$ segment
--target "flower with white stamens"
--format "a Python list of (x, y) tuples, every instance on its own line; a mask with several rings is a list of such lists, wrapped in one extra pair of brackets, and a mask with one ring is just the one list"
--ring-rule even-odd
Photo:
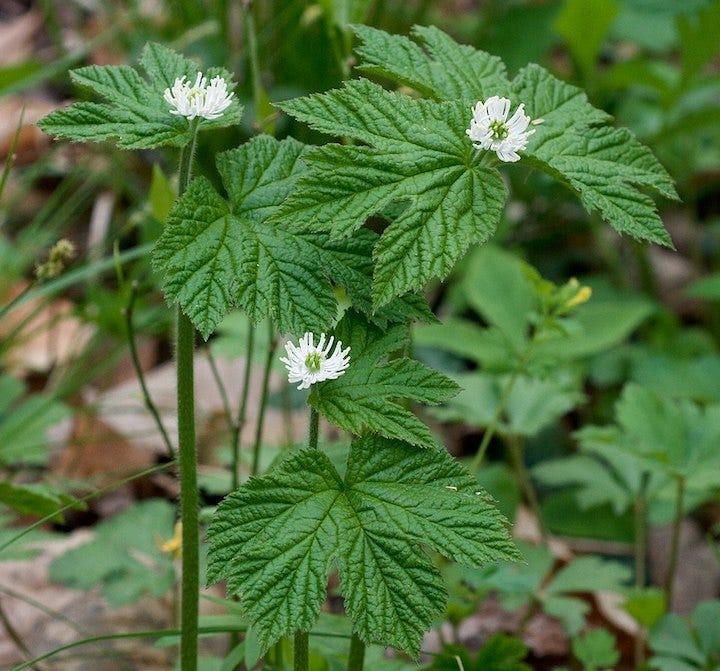
[(535, 129), (528, 129), (532, 119), (524, 113), (524, 104), (520, 104), (513, 115), (508, 119), (511, 103), (510, 99), (493, 96), (484, 101), (477, 102), (472, 111), (470, 126), (466, 131), (476, 149), (489, 150), (495, 151), (500, 160), (506, 162), (517, 162), (520, 158), (518, 152), (526, 148), (529, 136), (534, 133)]
[(297, 346), (290, 342), (286, 343), (287, 356), (280, 359), (285, 365), (288, 371), (288, 379), (290, 383), (300, 382), (299, 390), (308, 388), (315, 383), (338, 378), (343, 374), (350, 364), (350, 347), (343, 349), (340, 341), (335, 342), (334, 336), (327, 339), (323, 332), (320, 336), (319, 343), (315, 345), (313, 333), (306, 332)]
[(198, 72), (194, 84), (190, 83), (185, 76), (175, 79), (173, 86), (164, 90), (164, 99), (171, 106), (170, 113), (177, 116), (182, 116), (190, 120), (200, 117), (209, 120), (219, 119), (232, 103), (234, 92), (228, 92), (227, 83), (224, 78), (217, 76), (212, 78), (208, 86), (206, 77)]

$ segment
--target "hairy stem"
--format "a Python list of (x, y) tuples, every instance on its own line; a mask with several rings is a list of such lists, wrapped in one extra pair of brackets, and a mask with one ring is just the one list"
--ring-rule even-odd
[[(647, 504), (646, 497), (649, 474), (645, 471), (641, 477), (640, 487), (635, 501), (634, 512), (635, 540), (635, 587), (639, 589), (644, 588), (646, 580), (647, 527)], [(645, 651), (645, 632), (643, 626), (639, 626), (634, 642), (634, 657), (635, 665), (638, 669), (644, 665)]]
[[(195, 440), (194, 375), (194, 356), (195, 334), (193, 324), (178, 305), (177, 311), (176, 338), (178, 441), (180, 484), (180, 503), (182, 526), (181, 632), (180, 653), (181, 671), (196, 671), (198, 650), (199, 570), (199, 499), (197, 483), (197, 460)], [(197, 138), (197, 122), (192, 122), (192, 140), (181, 152), (179, 182), (179, 196), (183, 193), (189, 185)]]
[(319, 427), (319, 412), (312, 407), (310, 413), (309, 432), (309, 436), (308, 445), (310, 449), (318, 449)]
[(176, 455), (175, 450), (163, 423), (159, 412), (152, 398), (146, 383), (143, 369), (139, 359), (133, 320), (134, 307), (137, 296), (137, 292), (138, 286), (135, 280), (131, 285), (131, 290), (127, 305), (124, 310), (124, 314), (128, 344), (132, 364), (142, 392), (144, 404), (146, 408), (151, 415), (158, 429), (171, 459), (175, 459)]
[[(307, 632), (297, 631), (294, 637), (294, 671), (308, 671), (309, 665), (309, 640)], [(313, 449), (318, 449), (319, 423), (319, 413), (311, 407), (310, 414), (308, 448)]]
[(350, 644), (349, 656), (348, 661), (347, 671), (363, 671), (365, 651), (365, 643), (354, 633), (353, 633)]
[(307, 632), (297, 631), (294, 636), (294, 662), (293, 671), (309, 671), (309, 637)]
[(672, 604), (674, 580), (677, 567), (680, 545), (681, 530), (684, 517), (684, 508), (685, 478), (678, 475), (677, 481), (675, 516), (673, 524), (670, 555), (664, 588), (666, 607), (670, 612)]
[(264, 368), (261, 395), (261, 400), (253, 448), (252, 475), (256, 475), (259, 471), (261, 448), (263, 435), (264, 423), (268, 400), (269, 381), (272, 369), (272, 365), (277, 345), (273, 329), (272, 323), (268, 320), (269, 337), (267, 355)]

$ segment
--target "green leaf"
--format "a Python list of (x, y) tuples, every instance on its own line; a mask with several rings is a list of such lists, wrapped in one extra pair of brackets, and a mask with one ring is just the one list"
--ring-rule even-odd
[(546, 486), (553, 487), (573, 485), (577, 487), (575, 494), (579, 506), (584, 510), (605, 504), (611, 505), (616, 514), (620, 515), (629, 509), (634, 501), (624, 482), (618, 480), (613, 471), (591, 456), (581, 454), (544, 461), (533, 467), (533, 477)]
[[(23, 514), (44, 517), (52, 514), (60, 508), (73, 503), (72, 507), (78, 509), (85, 509), (85, 504), (80, 501), (76, 501), (73, 497), (53, 489), (44, 485), (34, 484), (17, 485), (9, 482), (1, 482), (0, 487), (0, 503), (5, 505)], [(62, 521), (64, 516), (60, 513), (52, 517), (56, 521)]]
[(580, 637), (575, 638), (572, 642), (573, 655), (581, 662), (586, 670), (590, 671), (606, 668), (614, 668), (620, 658), (620, 654), (616, 646), (616, 639), (610, 632), (601, 628), (596, 628), (588, 631)]
[[(205, 178), (196, 178), (172, 209), (165, 229), (154, 250), (153, 262), (163, 277), (163, 288), (168, 298), (179, 303), (206, 339), (231, 308), (238, 305), (255, 322), (270, 316), (281, 330), (296, 334), (327, 329), (337, 315), (337, 302), (331, 281), (344, 286), (357, 306), (369, 313), (372, 309), (370, 294), (371, 252), (377, 236), (369, 231), (359, 231), (346, 240), (330, 240), (327, 233), (293, 232), (270, 218), (284, 200), (302, 172), (303, 145), (290, 138), (280, 141), (265, 135), (257, 136), (239, 148), (218, 154), (217, 166), (229, 199), (222, 198)], [(383, 325), (409, 319), (434, 320), (424, 299), (414, 294), (396, 299), (372, 317)]]
[(179, 303), (206, 339), (231, 307), (239, 304), (255, 322), (269, 315), (285, 331), (321, 330), (329, 325), (336, 313), (336, 305), (329, 282), (308, 245), (300, 238), (267, 221), (268, 215), (282, 202), (296, 177), (303, 145), (291, 139), (280, 142), (268, 136), (259, 136), (237, 149), (218, 155), (218, 168), (229, 197), (229, 202), (222, 198), (204, 177), (194, 180), (172, 210), (166, 227), (154, 250), (153, 262), (163, 276), (163, 288), (168, 298)]
[(493, 234), (505, 203), (505, 188), (498, 171), (476, 155), (465, 133), (468, 122), (466, 106), (457, 102), (439, 103), (412, 99), (407, 96), (389, 92), (366, 80), (347, 82), (344, 88), (283, 103), (279, 107), (292, 116), (327, 134), (352, 137), (371, 146), (338, 145), (332, 144), (310, 151), (305, 158), (309, 169), (275, 217), (281, 224), (302, 230), (329, 231), (333, 237), (345, 237), (361, 226), (369, 216), (376, 214), (392, 202), (407, 203), (405, 209), (386, 229), (375, 247), (374, 302), (377, 307), (387, 304), (393, 297), (421, 287), (433, 277), (444, 278), (471, 243), (482, 243)]
[(24, 400), (20, 400), (25, 389), (22, 383), (8, 376), (0, 376), (0, 464), (25, 464), (38, 465), (44, 463), (48, 441), (47, 432), (50, 428), (68, 416), (68, 409), (54, 398), (43, 394), (34, 394)]
[(463, 99), (470, 104), (507, 90), (509, 86), (504, 63), (499, 58), (465, 45), (460, 45), (436, 27), (415, 26), (411, 32), (416, 42), (404, 36), (392, 35), (371, 27), (357, 25), (354, 29), (362, 44), (355, 49), (362, 63), (356, 68), (361, 72), (380, 76), (416, 90), (424, 95), (441, 100)]
[[(125, 149), (149, 148), (163, 146), (183, 146), (190, 141), (190, 126), (187, 119), (170, 114), (169, 106), (163, 98), (163, 91), (172, 85), (177, 77), (185, 76), (193, 80), (199, 70), (195, 64), (167, 47), (150, 43), (144, 48), (141, 64), (148, 77), (144, 78), (137, 70), (128, 66), (87, 66), (71, 71), (71, 77), (76, 84), (89, 89), (105, 99), (105, 103), (81, 102), (53, 112), (39, 122), (39, 127), (51, 136), (77, 141), (98, 141), (115, 140), (118, 146)], [(200, 120), (200, 129), (217, 128), (238, 124), (243, 112), (236, 99), (219, 119), (211, 121)], [(228, 81), (230, 90), (234, 87), (230, 73), (219, 70), (208, 70), (209, 75), (219, 74)]]
[(464, 264), (465, 271), (459, 285), (467, 305), (477, 311), (489, 328), (482, 329), (469, 321), (451, 318), (440, 324), (420, 327), (415, 330), (416, 343), (436, 347), (476, 362), (490, 371), (513, 371), (520, 359), (529, 356), (529, 362), (543, 369), (553, 369), (574, 359), (589, 357), (623, 341), (653, 312), (653, 304), (643, 297), (621, 294), (599, 285), (591, 300), (575, 308), (571, 316), (556, 321), (543, 331), (530, 347), (531, 332), (538, 326), (542, 298), (530, 278), (534, 270), (515, 255), (490, 245), (471, 251)]
[(113, 607), (134, 602), (147, 592), (161, 597), (174, 585), (174, 571), (171, 557), (161, 552), (160, 545), (173, 535), (174, 510), (172, 505), (164, 500), (156, 499), (138, 503), (96, 526), (94, 538), (89, 542), (71, 549), (55, 559), (50, 566), (50, 579), (77, 589), (88, 590), (101, 585), (105, 596)]
[[(564, 8), (558, 16), (555, 25), (557, 30), (567, 43), (571, 54), (577, 63), (586, 79), (591, 78), (594, 73), (597, 59), (608, 32), (618, 13), (618, 6), (615, 0), (566, 0)], [(592, 20), (588, 21), (590, 15)]]
[(426, 545), (462, 563), (477, 565), (517, 557), (504, 522), (469, 473), (443, 450), (416, 450), (408, 444), (370, 436), (353, 442), (344, 479), (323, 452), (305, 449), (290, 455), (267, 475), (251, 480), (220, 503), (209, 530), (210, 546), (208, 576), (211, 583), (226, 578), (229, 591), (239, 597), (263, 648), (297, 630), (309, 630), (317, 619), (325, 596), (327, 577), (334, 562), (338, 566), (346, 608), (360, 637), (366, 642), (389, 644), (416, 654), (423, 632), (442, 614), (446, 596), (440, 576), (420, 546)]
[(523, 156), (527, 161), (563, 182), (576, 193), (588, 212), (597, 211), (605, 221), (621, 232), (636, 238), (668, 246), (672, 243), (653, 202), (639, 187), (652, 190), (668, 198), (678, 199), (672, 179), (649, 150), (626, 129), (599, 125), (608, 122), (608, 115), (590, 105), (585, 94), (579, 89), (557, 79), (541, 66), (530, 65), (520, 71), (512, 83), (515, 100), (526, 103), (526, 113), (534, 119), (544, 119), (531, 137)]
[(688, 400), (676, 401), (635, 384), (628, 384), (615, 408), (617, 421), (623, 432), (622, 445), (631, 454), (642, 457), (651, 470), (660, 470), (674, 476), (686, 477), (689, 486), (703, 486), (711, 488), (720, 484), (719, 478), (720, 456), (716, 447), (720, 439), (720, 403), (702, 407)]
[(332, 422), (355, 435), (371, 431), (389, 438), (399, 438), (409, 443), (425, 447), (434, 446), (436, 442), (429, 430), (413, 413), (394, 400), (405, 399), (432, 404), (440, 403), (456, 395), (460, 388), (452, 380), (414, 360), (406, 358), (388, 358), (408, 344), (408, 332), (405, 326), (396, 326), (384, 333), (357, 313), (348, 312), (337, 326), (334, 336), (346, 346), (351, 347), (349, 368), (341, 377), (315, 385), (309, 397), (309, 403)]
[(598, 591), (610, 591), (621, 592), (631, 576), (631, 571), (624, 565), (613, 561), (603, 560), (595, 556), (589, 555), (576, 558), (560, 570), (546, 588), (546, 593), (552, 595)]
[[(517, 378), (504, 404), (505, 421), (501, 422), (498, 429), (501, 434), (532, 437), (558, 420), (584, 400), (576, 382), (565, 377), (557, 375), (544, 379), (522, 376)], [(462, 390), (458, 396), (432, 413), (443, 421), (462, 422), (471, 426), (486, 427), (493, 421), (509, 382), (508, 377), (474, 372), (453, 376)]]
[(665, 597), (664, 592), (658, 588), (649, 587), (647, 588), (636, 588), (629, 591), (623, 607), (639, 624), (647, 629), (653, 628), (663, 616), (666, 612)]

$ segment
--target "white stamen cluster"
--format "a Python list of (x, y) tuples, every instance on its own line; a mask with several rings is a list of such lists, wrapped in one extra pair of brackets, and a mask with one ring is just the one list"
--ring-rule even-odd
[(508, 119), (511, 103), (510, 99), (493, 96), (484, 101), (479, 101), (473, 108), (473, 114), (469, 128), (465, 131), (472, 141), (475, 148), (495, 151), (500, 160), (506, 162), (517, 162), (520, 158), (518, 152), (526, 148), (529, 136), (534, 133), (535, 129), (527, 130), (531, 122), (531, 118), (525, 114), (524, 104), (520, 104), (510, 119)]
[(231, 105), (234, 93), (228, 92), (227, 83), (221, 76), (213, 77), (208, 86), (206, 77), (202, 73), (198, 73), (194, 84), (190, 83), (185, 76), (175, 79), (173, 86), (164, 91), (164, 99), (171, 106), (170, 113), (178, 116), (182, 116), (190, 120), (200, 117), (209, 120), (213, 120), (221, 117), (225, 110)]
[(348, 367), (350, 362), (349, 354), (350, 347), (343, 349), (340, 341), (335, 342), (334, 336), (327, 339), (323, 332), (320, 336), (319, 342), (315, 346), (313, 333), (306, 332), (297, 346), (290, 342), (286, 343), (287, 356), (280, 359), (285, 365), (288, 371), (288, 379), (290, 383), (300, 382), (299, 390), (308, 388), (315, 383), (338, 378), (343, 374)]

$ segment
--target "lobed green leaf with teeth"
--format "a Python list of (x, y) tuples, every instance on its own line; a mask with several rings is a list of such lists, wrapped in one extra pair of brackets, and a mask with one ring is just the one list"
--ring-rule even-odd
[(350, 348), (351, 365), (341, 377), (316, 385), (310, 394), (309, 403), (332, 422), (357, 436), (370, 431), (389, 438), (398, 438), (417, 446), (432, 447), (437, 443), (427, 426), (395, 399), (404, 399), (433, 404), (442, 403), (460, 392), (457, 384), (446, 376), (425, 366), (419, 362), (405, 357), (390, 358), (408, 344), (408, 331), (405, 325), (395, 326), (384, 332), (357, 313), (350, 311), (343, 318), (334, 332), (337, 339)]
[(628, 130), (609, 127), (610, 115), (591, 106), (584, 92), (554, 77), (539, 65), (528, 65), (510, 82), (501, 60), (456, 42), (436, 28), (415, 27), (412, 39), (358, 26), (360, 70), (412, 88), (430, 100), (388, 91), (364, 79), (347, 82), (343, 88), (282, 103), (279, 107), (293, 117), (330, 136), (354, 139), (364, 145), (330, 144), (307, 153), (308, 171), (275, 216), (277, 222), (303, 230), (329, 231), (334, 238), (349, 236), (370, 217), (386, 211), (391, 204), (400, 205), (400, 213), (389, 223), (376, 246), (373, 297), (376, 308), (407, 291), (419, 289), (433, 278), (444, 279), (470, 245), (482, 243), (493, 236), (504, 207), (506, 194), (493, 152), (476, 153), (465, 132), (469, 124), (471, 103), (496, 95), (509, 98), (516, 104), (525, 103), (527, 114), (539, 121), (522, 156), (526, 164), (546, 172), (573, 190), (588, 211), (596, 211), (614, 228), (637, 239), (673, 246), (648, 191), (673, 199), (678, 198), (671, 178), (651, 153)]
[[(192, 139), (188, 119), (170, 114), (169, 104), (163, 98), (164, 90), (172, 86), (176, 78), (184, 76), (193, 81), (199, 69), (195, 63), (170, 49), (159, 44), (148, 43), (143, 51), (140, 63), (147, 76), (143, 77), (137, 70), (129, 66), (88, 66), (71, 71), (71, 79), (80, 86), (91, 90), (103, 98), (105, 102), (79, 102), (51, 113), (38, 123), (41, 129), (52, 136), (82, 142), (96, 142), (112, 140), (122, 149), (143, 149), (164, 146), (182, 147)], [(200, 121), (200, 129), (219, 128), (239, 124), (243, 108), (235, 99), (221, 118), (212, 121), (204, 120)], [(227, 71), (213, 67), (205, 73), (210, 76), (222, 76), (233, 89), (232, 76)]]
[(230, 593), (237, 594), (264, 648), (294, 631), (311, 629), (325, 599), (328, 574), (335, 565), (340, 573), (341, 589), (356, 632), (365, 642), (392, 645), (417, 655), (423, 634), (442, 613), (447, 597), (443, 582), (422, 546), (427, 546), (463, 564), (474, 566), (520, 558), (509, 537), (507, 525), (470, 473), (444, 450), (418, 450), (406, 443), (368, 436), (352, 443), (344, 478), (323, 452), (305, 449), (290, 455), (266, 476), (252, 479), (220, 503), (207, 534), (210, 542), (208, 576), (210, 583), (226, 579)]

